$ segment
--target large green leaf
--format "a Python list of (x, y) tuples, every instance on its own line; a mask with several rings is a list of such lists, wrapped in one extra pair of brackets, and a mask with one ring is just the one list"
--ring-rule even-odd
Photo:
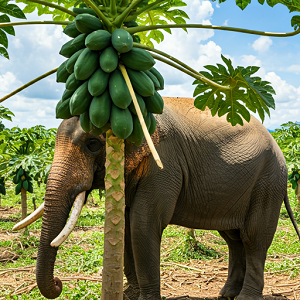
[(274, 90), (269, 84), (271, 83), (262, 80), (258, 76), (253, 77), (252, 75), (258, 71), (259, 67), (251, 66), (246, 68), (242, 67), (233, 68), (231, 61), (222, 55), (222, 59), (226, 66), (217, 63), (217, 66), (209, 65), (204, 67), (211, 72), (202, 71), (200, 73), (209, 79), (224, 86), (230, 86), (231, 90), (225, 90), (218, 87), (214, 87), (203, 82), (197, 80), (193, 83), (197, 85), (194, 92), (195, 102), (194, 100), (194, 105), (201, 110), (205, 110), (206, 106), (210, 109), (213, 116), (217, 114), (220, 116), (227, 114), (227, 119), (233, 126), (237, 124), (243, 125), (243, 119), (249, 122), (250, 120), (250, 111), (258, 113), (262, 121), (264, 121), (265, 113), (269, 114), (269, 108), (275, 108), (275, 103), (272, 94), (276, 94)]
[(5, 48), (0, 46), (0, 56), (2, 56), (8, 59), (9, 59), (9, 55), (6, 49)]
[[(7, 26), (9, 27), (2, 27), (1, 29), (5, 31), (6, 32), (11, 35), (15, 35), (15, 32), (13, 27), (11, 26)], [(0, 23), (6, 23), (10, 22), (10, 20), (9, 16), (8, 16), (4, 14), (5, 15), (0, 15)]]
[(0, 12), (7, 14), (13, 17), (22, 19), (26, 19), (26, 17), (23, 12), (17, 5), (13, 4), (8, 4), (8, 1), (0, 1)]

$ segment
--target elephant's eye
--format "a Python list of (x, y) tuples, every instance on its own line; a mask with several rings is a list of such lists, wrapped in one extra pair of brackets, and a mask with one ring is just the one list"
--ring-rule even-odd
[(99, 150), (100, 150), (100, 149), (102, 146), (102, 144), (100, 140), (92, 138), (93, 139), (89, 139), (87, 142), (87, 146), (88, 148), (91, 152), (95, 152)]

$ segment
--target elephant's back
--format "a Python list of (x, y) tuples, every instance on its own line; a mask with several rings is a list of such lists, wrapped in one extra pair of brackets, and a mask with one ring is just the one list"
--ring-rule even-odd
[[(195, 139), (200, 145), (205, 145), (209, 148), (211, 153), (218, 153), (219, 157), (226, 161), (236, 161), (247, 160), (251, 157), (257, 157), (262, 155), (263, 153), (271, 151), (275, 156), (277, 160), (281, 161), (281, 164), (285, 164), (282, 152), (269, 132), (255, 117), (251, 116), (250, 122), (245, 121), (243, 126), (239, 125), (233, 126), (226, 120), (226, 116), (219, 117), (217, 116), (212, 116), (210, 110), (201, 111), (194, 106), (194, 99), (190, 98), (170, 97), (164, 97), (165, 107), (164, 112), (158, 120), (160, 126), (167, 130), (180, 132), (179, 139), (183, 138), (185, 144), (194, 143)], [(242, 156), (241, 153), (247, 154)]]

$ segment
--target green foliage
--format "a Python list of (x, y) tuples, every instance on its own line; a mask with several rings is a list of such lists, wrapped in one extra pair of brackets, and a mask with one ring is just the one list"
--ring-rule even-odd
[(197, 84), (194, 92), (194, 96), (197, 96), (193, 105), (201, 110), (205, 110), (206, 106), (210, 109), (213, 116), (217, 113), (219, 117), (225, 115), (227, 112), (227, 121), (231, 123), (233, 126), (237, 124), (243, 125), (243, 117), (248, 123), (250, 120), (250, 115), (249, 110), (256, 113), (257, 111), (262, 121), (264, 122), (265, 112), (270, 116), (269, 108), (275, 108), (275, 103), (272, 94), (276, 94), (268, 81), (262, 81), (260, 77), (253, 77), (252, 75), (258, 71), (259, 67), (252, 66), (247, 68), (241, 67), (233, 68), (232, 64), (230, 59), (226, 59), (222, 54), (222, 59), (226, 66), (219, 64), (216, 66), (211, 65), (203, 66), (212, 73), (202, 71), (200, 73), (209, 79), (222, 85), (231, 87), (233, 89), (226, 90), (216, 87), (214, 87), (204, 82), (196, 80), (193, 84)]
[[(1, 160), (0, 165), (0, 175), (4, 176), (7, 178), (14, 176), (18, 171), (21, 168), (28, 173), (28, 180), (32, 178), (39, 183), (46, 181), (51, 165), (54, 153), (55, 137), (56, 129), (51, 129), (47, 130), (43, 125), (38, 125), (28, 129), (24, 128), (14, 127), (11, 129), (6, 129), (0, 132), (0, 140), (3, 141), (0, 145), (0, 156)], [(30, 186), (27, 191), (30, 191)], [(18, 179), (16, 183), (20, 182)]]
[(271, 133), (281, 149), (285, 157), (289, 173), (288, 179), (291, 184), (293, 189), (296, 189), (297, 185), (297, 182), (300, 178), (300, 136), (300, 124), (296, 122), (297, 123), (291, 122), (286, 123), (282, 124), (280, 129), (275, 129), (275, 132)]
[[(149, 4), (142, 7), (138, 10), (136, 12), (132, 12), (133, 16), (129, 16), (128, 20), (135, 18), (139, 26), (154, 25), (163, 25), (168, 24), (168, 21), (177, 24), (187, 24), (185, 19), (189, 19), (188, 15), (182, 10), (178, 9), (172, 9), (175, 7), (179, 7), (186, 6), (186, 3), (180, 0), (174, 0), (172, 1), (149, 1)], [(152, 40), (156, 41), (158, 44), (164, 40), (164, 35), (162, 30), (152, 30), (148, 32), (142, 32), (138, 34), (141, 39), (141, 43), (154, 48)], [(170, 34), (171, 34), (171, 29), (162, 29)], [(158, 3), (155, 5), (153, 4)]]
[[(25, 15), (24, 14), (20, 8), (15, 4), (7, 4), (10, 2), (7, 0), (0, 0), (0, 13), (4, 13), (0, 16), (0, 23), (5, 23), (10, 22), (10, 20), (9, 16), (16, 17), (14, 18), (26, 19)], [(13, 26), (9, 26), (7, 27), (0, 28), (0, 44), (4, 46), (2, 47), (1, 45), (0, 50), (0, 55), (8, 59), (10, 58), (6, 49), (8, 48), (8, 41), (6, 33), (10, 34), (11, 35), (15, 35), (15, 32)]]
[[(5, 119), (11, 121), (12, 121), (12, 116), (14, 116), (13, 112), (12, 112), (7, 108), (3, 107), (5, 106), (0, 106), (0, 132), (4, 130), (5, 128), (4, 124), (1, 121), (1, 119)], [(0, 143), (1, 145), (1, 141)]]

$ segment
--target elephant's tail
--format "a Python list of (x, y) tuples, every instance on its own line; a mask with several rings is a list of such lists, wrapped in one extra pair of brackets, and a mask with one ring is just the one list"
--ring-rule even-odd
[(284, 201), (286, 209), (291, 220), (297, 234), (300, 241), (300, 232), (298, 227), (297, 222), (294, 215), (290, 205), (288, 195), (286, 194), (284, 198)]

